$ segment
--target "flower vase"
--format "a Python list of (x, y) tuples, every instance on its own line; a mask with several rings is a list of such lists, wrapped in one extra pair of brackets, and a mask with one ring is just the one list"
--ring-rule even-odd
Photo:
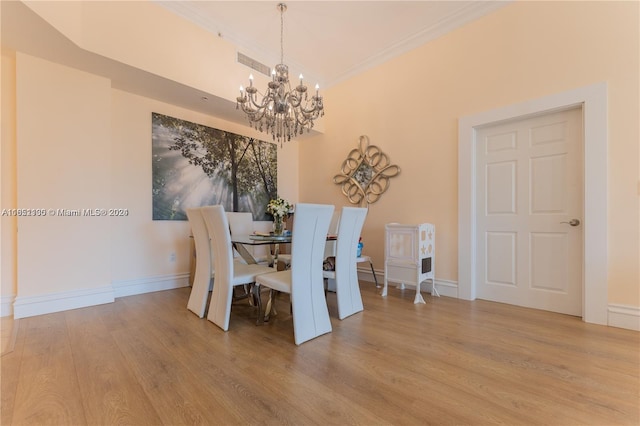
[(274, 219), (274, 234), (275, 236), (279, 236), (283, 235), (284, 229), (284, 224), (283, 217), (275, 216)]

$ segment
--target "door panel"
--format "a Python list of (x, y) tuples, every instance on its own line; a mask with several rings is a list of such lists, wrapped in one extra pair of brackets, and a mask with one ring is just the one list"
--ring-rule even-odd
[(479, 298), (575, 315), (582, 315), (582, 227), (563, 223), (575, 218), (582, 220), (583, 183), (582, 178), (582, 109), (567, 110), (508, 122), (482, 128), (477, 131), (477, 189), (477, 277)]
[(486, 248), (487, 256), (486, 281), (491, 284), (516, 286), (516, 234), (512, 232), (488, 232), (486, 236)]
[(491, 164), (487, 164), (486, 171), (487, 198), (486, 207), (486, 214), (490, 215), (503, 214), (516, 214), (516, 202), (516, 162), (510, 161)]
[(568, 270), (568, 262), (569, 256), (568, 252), (569, 244), (566, 234), (554, 233), (531, 233), (530, 238), (530, 248), (531, 257), (530, 265), (545, 265), (545, 268), (537, 267), (533, 267), (530, 272), (531, 280), (531, 288), (541, 290), (548, 290), (562, 292), (566, 292), (568, 288), (567, 284), (569, 279)]
[(531, 159), (531, 214), (558, 213), (567, 213), (565, 192), (566, 188), (565, 175), (566, 167), (566, 154), (552, 155), (534, 158)]

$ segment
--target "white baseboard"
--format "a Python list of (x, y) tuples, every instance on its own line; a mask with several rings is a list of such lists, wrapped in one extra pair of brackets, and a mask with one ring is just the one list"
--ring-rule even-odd
[(113, 284), (114, 293), (116, 298), (152, 292), (185, 287), (189, 286), (189, 273), (162, 276), (148, 277), (138, 279), (128, 280), (114, 281)]
[[(371, 270), (368, 266), (365, 268), (357, 268), (358, 279), (361, 280), (374, 283), (375, 281)], [(380, 286), (383, 284), (384, 273), (379, 271), (375, 271), (377, 281)]]
[[(449, 297), (458, 298), (458, 290), (457, 285), (453, 282), (446, 280), (442, 280), (436, 279), (435, 284), (437, 292), (440, 296), (444, 296)], [(432, 283), (430, 279), (421, 283), (421, 292), (424, 293), (434, 294), (432, 290)], [(411, 284), (405, 284), (404, 287), (411, 291), (415, 291), (415, 285)], [(396, 288), (400, 287), (400, 284), (395, 282), (389, 282), (389, 288)], [(382, 287), (384, 284), (384, 279), (379, 283)]]
[[(189, 273), (150, 277), (138, 279), (115, 281), (109, 286), (93, 289), (88, 289), (26, 297), (4, 296), (0, 298), (0, 317), (13, 315), (16, 319), (114, 302), (115, 298), (189, 286)], [(640, 307), (616, 304), (608, 304), (608, 326), (640, 331)], [(436, 279), (435, 283), (438, 293), (442, 296), (458, 298), (458, 286), (456, 281)], [(359, 279), (370, 282), (375, 282), (370, 268), (358, 268)], [(379, 286), (384, 285), (384, 272), (375, 271)], [(427, 281), (421, 285), (423, 292), (431, 293), (431, 282)], [(413, 285), (406, 285), (406, 288), (415, 289)], [(398, 283), (390, 283), (390, 286), (396, 287)]]
[[(436, 289), (441, 296), (444, 296), (458, 298), (458, 287), (457, 282), (448, 280), (435, 279)], [(359, 279), (369, 282), (375, 282), (371, 269), (367, 267), (358, 268), (358, 275)], [(378, 284), (381, 288), (384, 284), (384, 271), (375, 270), (375, 272)], [(432, 289), (432, 285), (430, 279), (421, 284), (421, 290), (424, 292), (431, 293)], [(415, 285), (408, 284), (404, 287), (415, 290)], [(389, 286), (397, 287), (399, 284), (390, 282)]]
[(12, 296), (4, 296), (0, 298), (0, 317), (12, 316), (13, 314), (13, 304), (15, 300), (15, 295), (10, 295)]
[(615, 304), (608, 304), (608, 324), (609, 326), (633, 330), (640, 331), (640, 307)]
[(112, 285), (93, 289), (87, 289), (33, 296), (21, 297), (3, 297), (0, 301), (3, 316), (13, 315), (16, 319), (80, 308), (114, 302), (115, 298), (132, 295), (189, 286), (189, 273), (173, 275), (150, 277), (132, 280), (113, 281)]
[(446, 280), (440, 279), (436, 279), (435, 282), (438, 293), (442, 296), (450, 297), (454, 298), (458, 298), (458, 285), (456, 281)]
[[(627, 329), (636, 331), (640, 331), (640, 307), (616, 304), (608, 304), (608, 326)], [(442, 296), (457, 298), (459, 297), (458, 288), (458, 283), (455, 281), (436, 279), (435, 283), (438, 293)], [(358, 268), (358, 273), (359, 279), (370, 282), (375, 282), (370, 268)], [(384, 286), (384, 271), (379, 271), (375, 271), (379, 286)], [(423, 292), (431, 293), (431, 280), (422, 283), (421, 288)], [(415, 286), (407, 283), (404, 288), (415, 290)], [(389, 282), (389, 288), (396, 288), (399, 284)]]
[(34, 296), (17, 296), (13, 305), (13, 313), (15, 319), (69, 310), (113, 302), (115, 297), (112, 286), (99, 287), (101, 288), (78, 290)]

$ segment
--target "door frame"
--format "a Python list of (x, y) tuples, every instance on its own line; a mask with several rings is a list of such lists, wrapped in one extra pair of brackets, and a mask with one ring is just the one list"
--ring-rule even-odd
[(607, 217), (607, 148), (608, 144), (607, 101), (607, 83), (603, 82), (568, 91), (459, 118), (458, 149), (458, 299), (476, 300), (476, 151), (476, 128), (501, 122), (581, 106), (583, 115), (583, 182), (584, 187), (583, 208), (583, 247), (582, 266), (583, 286), (582, 317), (585, 322), (606, 325), (608, 300)]

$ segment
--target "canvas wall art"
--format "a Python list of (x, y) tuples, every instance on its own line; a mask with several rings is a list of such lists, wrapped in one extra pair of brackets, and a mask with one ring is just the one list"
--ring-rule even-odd
[(152, 126), (153, 220), (187, 220), (186, 213), (187, 208), (218, 204), (222, 204), (226, 211), (244, 211), (251, 212), (255, 220), (272, 220), (265, 212), (269, 200), (277, 196), (277, 146), (271, 143), (152, 112)]

